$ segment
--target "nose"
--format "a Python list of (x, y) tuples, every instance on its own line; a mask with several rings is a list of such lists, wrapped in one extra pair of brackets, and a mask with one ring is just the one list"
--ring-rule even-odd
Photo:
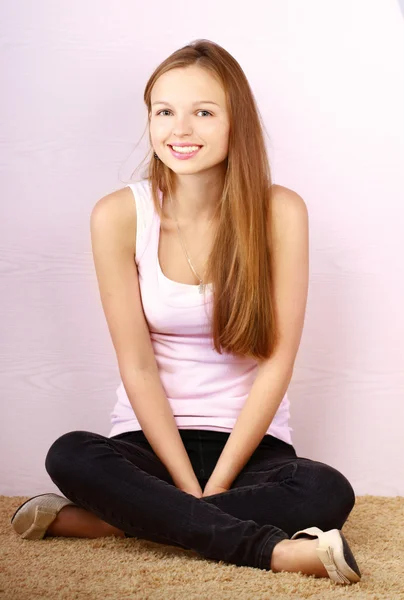
[(173, 134), (177, 136), (177, 137), (181, 137), (185, 135), (192, 135), (192, 128), (190, 120), (187, 116), (177, 116), (174, 123), (173, 128)]

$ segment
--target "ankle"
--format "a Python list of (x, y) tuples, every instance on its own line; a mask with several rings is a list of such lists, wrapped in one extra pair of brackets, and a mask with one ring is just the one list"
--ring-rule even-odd
[(311, 567), (313, 560), (316, 564), (318, 561), (314, 554), (314, 549), (317, 545), (318, 541), (305, 538), (300, 538), (295, 540), (283, 540), (276, 545), (271, 560), (271, 569), (275, 572), (285, 571), (290, 572), (299, 572), (301, 569), (304, 573), (307, 566), (307, 561)]
[(275, 572), (285, 571), (288, 572), (298, 572), (308, 575), (314, 575), (318, 577), (327, 577), (328, 573), (323, 563), (317, 555), (316, 550), (318, 543), (318, 539), (308, 539), (303, 538), (294, 540), (284, 540), (275, 546), (271, 562), (271, 570)]
[(290, 552), (290, 547), (294, 540), (289, 540), (285, 539), (277, 543), (273, 549), (271, 558), (270, 569), (274, 572), (278, 572), (282, 571), (285, 567), (285, 558)]
[(80, 507), (68, 505), (63, 507), (54, 520), (47, 529), (46, 536), (52, 536), (75, 537), (94, 538), (112, 536), (125, 537), (124, 532), (100, 519), (95, 515)]

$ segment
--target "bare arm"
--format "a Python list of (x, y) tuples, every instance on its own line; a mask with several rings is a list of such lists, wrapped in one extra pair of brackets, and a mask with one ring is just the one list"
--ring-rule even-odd
[(169, 472), (176, 486), (190, 493), (201, 490), (179, 433), (173, 414), (162, 385), (141, 300), (137, 268), (135, 261), (136, 239), (136, 206), (130, 188), (123, 188), (100, 199), (93, 208), (90, 222), (93, 257), (98, 283), (100, 296), (108, 327), (115, 350), (122, 381), (132, 407), (144, 433), (152, 448)]
[(256, 377), (246, 402), (241, 411), (214, 470), (211, 476), (210, 486), (223, 486), (227, 490), (250, 458), (265, 434), (277, 411), (293, 375), (294, 366), (303, 331), (309, 283), (309, 216), (305, 202), (298, 194), (281, 186), (277, 186), (274, 204), (273, 234), (275, 241), (275, 256), (274, 281), (275, 303), (280, 332), (280, 341), (272, 356), (268, 359), (260, 362)]
[(145, 370), (122, 375), (122, 380), (129, 399), (139, 422), (146, 437), (156, 454), (170, 473), (176, 487), (190, 493), (194, 490), (199, 488), (199, 483), (196, 477), (178, 430), (171, 407), (167, 399), (156, 368), (156, 372)]

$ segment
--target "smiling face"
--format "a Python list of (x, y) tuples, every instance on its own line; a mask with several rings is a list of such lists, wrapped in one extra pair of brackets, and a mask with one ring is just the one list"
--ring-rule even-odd
[[(190, 66), (185, 68), (175, 68), (161, 75), (154, 84), (151, 94), (151, 112), (149, 116), (150, 137), (152, 145), (158, 156), (170, 169), (179, 174), (197, 173), (220, 166), (228, 156), (229, 135), (230, 127), (225, 92), (218, 80), (206, 70), (195, 66)], [(182, 153), (171, 148), (176, 144), (184, 146)]]

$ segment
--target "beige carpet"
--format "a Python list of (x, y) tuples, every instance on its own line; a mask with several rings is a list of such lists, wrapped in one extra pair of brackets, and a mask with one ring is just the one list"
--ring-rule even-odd
[(38, 599), (67, 600), (177, 600), (253, 600), (316, 599), (320, 600), (339, 599), (395, 600), (404, 598), (404, 497), (369, 496), (358, 496), (356, 504), (343, 529), (362, 572), (362, 581), (351, 586), (340, 586), (325, 578), (317, 578), (296, 573), (276, 573), (248, 567), (242, 567), (206, 559), (195, 552), (132, 538), (107, 537), (102, 539), (60, 538), (51, 537), (38, 541), (23, 540), (12, 529), (9, 521), (19, 505), (29, 497), (0, 497), (0, 600), (29, 600)]

